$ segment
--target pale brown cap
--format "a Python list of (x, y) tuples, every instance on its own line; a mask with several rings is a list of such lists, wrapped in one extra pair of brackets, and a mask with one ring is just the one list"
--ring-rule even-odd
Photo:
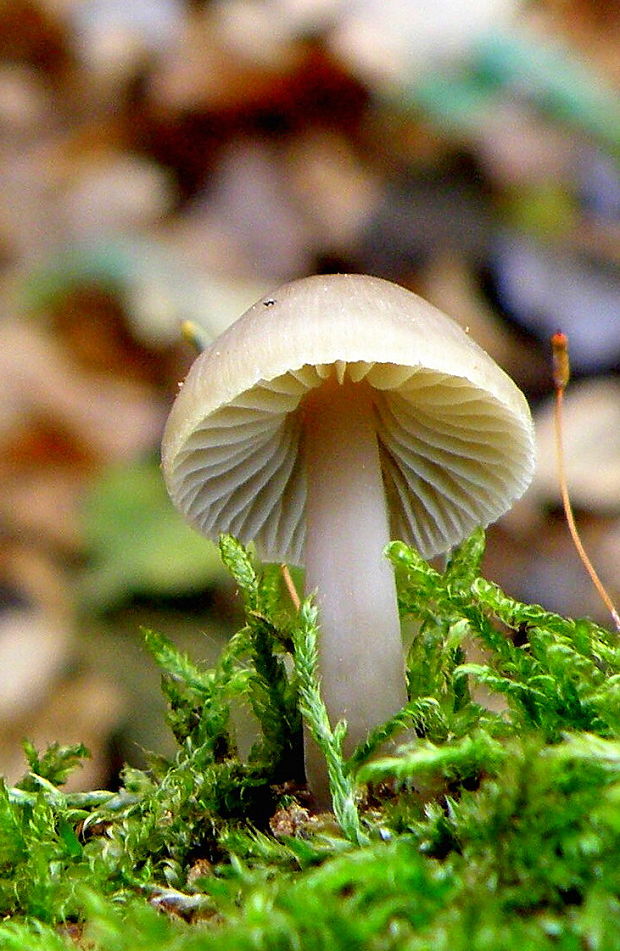
[(212, 539), (228, 531), (245, 543), (253, 541), (264, 560), (302, 563), (305, 528), (305, 474), (301, 448), (301, 414), (297, 411), (304, 395), (331, 375), (366, 382), (373, 388), (377, 431), (393, 536), (414, 545), (425, 558), (446, 551), (466, 537), (477, 526), (485, 526), (503, 514), (528, 486), (534, 469), (534, 435), (528, 404), (517, 386), (459, 326), (416, 294), (382, 279), (356, 275), (311, 276), (288, 284), (256, 303), (195, 361), (169, 415), (162, 446), (163, 468), (168, 490), (175, 505), (198, 530)]

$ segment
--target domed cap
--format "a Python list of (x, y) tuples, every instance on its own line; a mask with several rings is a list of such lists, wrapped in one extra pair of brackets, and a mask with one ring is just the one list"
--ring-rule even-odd
[(376, 430), (393, 537), (405, 540), (429, 558), (461, 542), (477, 526), (485, 526), (502, 515), (527, 488), (534, 468), (534, 440), (530, 412), (523, 394), (495, 362), (448, 317), (412, 292), (379, 278), (354, 275), (313, 276), (287, 284), (255, 304), (196, 359), (169, 415), (162, 446), (163, 468), (168, 490), (175, 505), (198, 530), (210, 538), (229, 531), (245, 543), (253, 541), (264, 560), (303, 563), (306, 483), (302, 444), (302, 402), (307, 393), (331, 378), (365, 383), (372, 388)]

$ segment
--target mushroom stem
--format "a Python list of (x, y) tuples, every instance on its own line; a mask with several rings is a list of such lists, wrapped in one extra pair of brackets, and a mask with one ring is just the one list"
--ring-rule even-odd
[[(303, 408), (304, 444), (307, 484), (305, 563), (307, 592), (316, 591), (320, 625), (319, 664), (323, 696), (332, 725), (343, 717), (348, 723), (344, 750), (348, 755), (366, 736), (369, 730), (396, 713), (407, 702), (403, 651), (394, 576), (382, 550), (389, 541), (389, 522), (380, 462), (371, 389), (364, 383), (354, 383), (345, 378), (341, 384), (332, 379), (307, 395)], [(306, 774), (313, 793), (322, 805), (330, 804), (326, 764), (313, 743), (306, 742)]]

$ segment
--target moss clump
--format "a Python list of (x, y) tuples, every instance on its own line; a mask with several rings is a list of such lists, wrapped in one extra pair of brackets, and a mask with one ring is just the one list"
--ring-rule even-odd
[[(198, 668), (162, 636), (147, 631), (144, 641), (159, 667), (178, 752), (170, 761), (154, 757), (147, 771), (126, 770), (120, 792), (65, 793), (62, 784), (85, 750), (54, 747), (41, 754), (27, 745), (28, 774), (15, 788), (0, 787), (0, 948), (57, 951), (76, 946), (103, 951), (188, 951), (195, 949), (406, 949), (410, 951), (541, 951), (616, 951), (620, 946), (620, 654), (617, 637), (586, 620), (571, 621), (513, 600), (478, 575), (484, 540), (479, 532), (455, 553), (444, 575), (437, 572), (400, 542), (387, 549), (396, 570), (402, 614), (419, 622), (408, 656), (409, 704), (347, 759), (341, 755), (345, 724), (329, 724), (316, 677), (317, 616), (310, 600), (295, 614), (288, 606), (275, 568), (258, 572), (245, 550), (230, 537), (222, 538), (221, 554), (245, 598), (246, 624), (231, 640), (214, 668)], [(328, 760), (334, 815), (315, 815), (303, 786), (302, 718)], [(248, 757), (239, 758), (231, 723), (231, 707), (240, 703), (253, 713), (258, 737)], [(408, 742), (389, 757), (376, 755), (384, 740), (407, 729)], [(474, 641), (483, 649), (484, 662), (467, 663), (465, 646)]]

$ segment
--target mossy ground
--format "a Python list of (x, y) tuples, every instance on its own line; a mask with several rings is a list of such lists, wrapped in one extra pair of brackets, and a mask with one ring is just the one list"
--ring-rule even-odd
[[(390, 545), (403, 616), (419, 622), (408, 656), (409, 705), (346, 760), (341, 751), (344, 726), (328, 724), (316, 676), (316, 614), (310, 601), (296, 614), (289, 606), (276, 568), (258, 572), (245, 551), (231, 537), (222, 538), (221, 554), (244, 596), (247, 621), (212, 669), (199, 669), (159, 634), (145, 633), (147, 646), (159, 666), (178, 752), (170, 761), (153, 756), (148, 771), (126, 770), (120, 792), (65, 793), (62, 784), (85, 750), (53, 748), (41, 754), (27, 745), (28, 774), (18, 786), (0, 791), (0, 949), (127, 951), (191, 951), (195, 949), (475, 951), (613, 951), (620, 948), (620, 652), (617, 636), (585, 620), (572, 621), (514, 601), (478, 574), (484, 539), (478, 533), (457, 552), (442, 576), (400, 542)], [(328, 759), (334, 814), (315, 815), (303, 785), (302, 719)], [(242, 704), (257, 723), (257, 742), (245, 760), (237, 755), (230, 709)], [(382, 743), (406, 729), (409, 743), (388, 756), (376, 755)], [(485, 661), (469, 664), (463, 647), (476, 642)], [(473, 689), (483, 688), (492, 703), (476, 702)]]

